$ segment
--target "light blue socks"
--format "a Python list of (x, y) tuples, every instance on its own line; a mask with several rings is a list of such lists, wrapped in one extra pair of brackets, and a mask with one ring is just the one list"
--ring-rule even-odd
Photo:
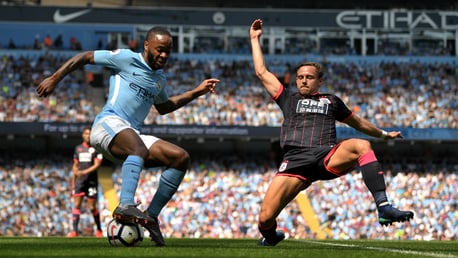
[(122, 175), (121, 173), (122, 178), (121, 187), (120, 202), (120, 206), (134, 205), (136, 200), (134, 200), (140, 174), (143, 168), (144, 160), (139, 156), (133, 155), (129, 155), (122, 165)]
[(172, 168), (167, 168), (161, 175), (158, 188), (147, 210), (149, 216), (153, 217), (157, 217), (162, 209), (169, 201), (173, 196), (177, 190), (185, 174), (185, 172)]

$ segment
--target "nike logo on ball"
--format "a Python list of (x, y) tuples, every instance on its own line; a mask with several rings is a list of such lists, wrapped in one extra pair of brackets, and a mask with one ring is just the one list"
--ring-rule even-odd
[(90, 9), (83, 10), (67, 14), (61, 14), (59, 9), (57, 9), (54, 14), (53, 17), (54, 22), (57, 23), (64, 23), (79, 17), (91, 11)]

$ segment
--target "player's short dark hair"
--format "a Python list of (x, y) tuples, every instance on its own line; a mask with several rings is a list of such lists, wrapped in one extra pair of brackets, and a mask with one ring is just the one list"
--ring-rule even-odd
[(324, 74), (323, 67), (320, 63), (314, 62), (304, 62), (300, 64), (296, 67), (296, 74), (299, 69), (300, 68), (304, 66), (311, 66), (315, 67), (317, 71), (317, 75), (318, 79), (319, 79), (323, 78)]
[(155, 35), (166, 35), (170, 37), (172, 37), (171, 32), (170, 34), (169, 30), (164, 27), (157, 26), (159, 27), (153, 27), (149, 30), (148, 31), (146, 35), (146, 39), (148, 40), (149, 39)]

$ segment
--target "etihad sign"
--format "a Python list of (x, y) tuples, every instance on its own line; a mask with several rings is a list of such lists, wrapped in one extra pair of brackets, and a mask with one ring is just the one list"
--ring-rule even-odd
[(399, 29), (403, 28), (406, 29), (425, 28), (451, 30), (455, 30), (458, 29), (458, 12), (448, 11), (426, 12), (399, 10), (377, 11), (379, 10), (362, 10), (358, 11), (352, 10), (342, 11), (336, 15), (336, 22), (339, 27), (347, 29)]

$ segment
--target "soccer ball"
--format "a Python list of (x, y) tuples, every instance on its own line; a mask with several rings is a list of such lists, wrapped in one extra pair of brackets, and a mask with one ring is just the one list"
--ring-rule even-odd
[(144, 229), (140, 225), (132, 223), (122, 223), (113, 219), (107, 225), (107, 237), (110, 245), (115, 246), (128, 246), (126, 247), (136, 246), (140, 245), (143, 240), (144, 236)]

